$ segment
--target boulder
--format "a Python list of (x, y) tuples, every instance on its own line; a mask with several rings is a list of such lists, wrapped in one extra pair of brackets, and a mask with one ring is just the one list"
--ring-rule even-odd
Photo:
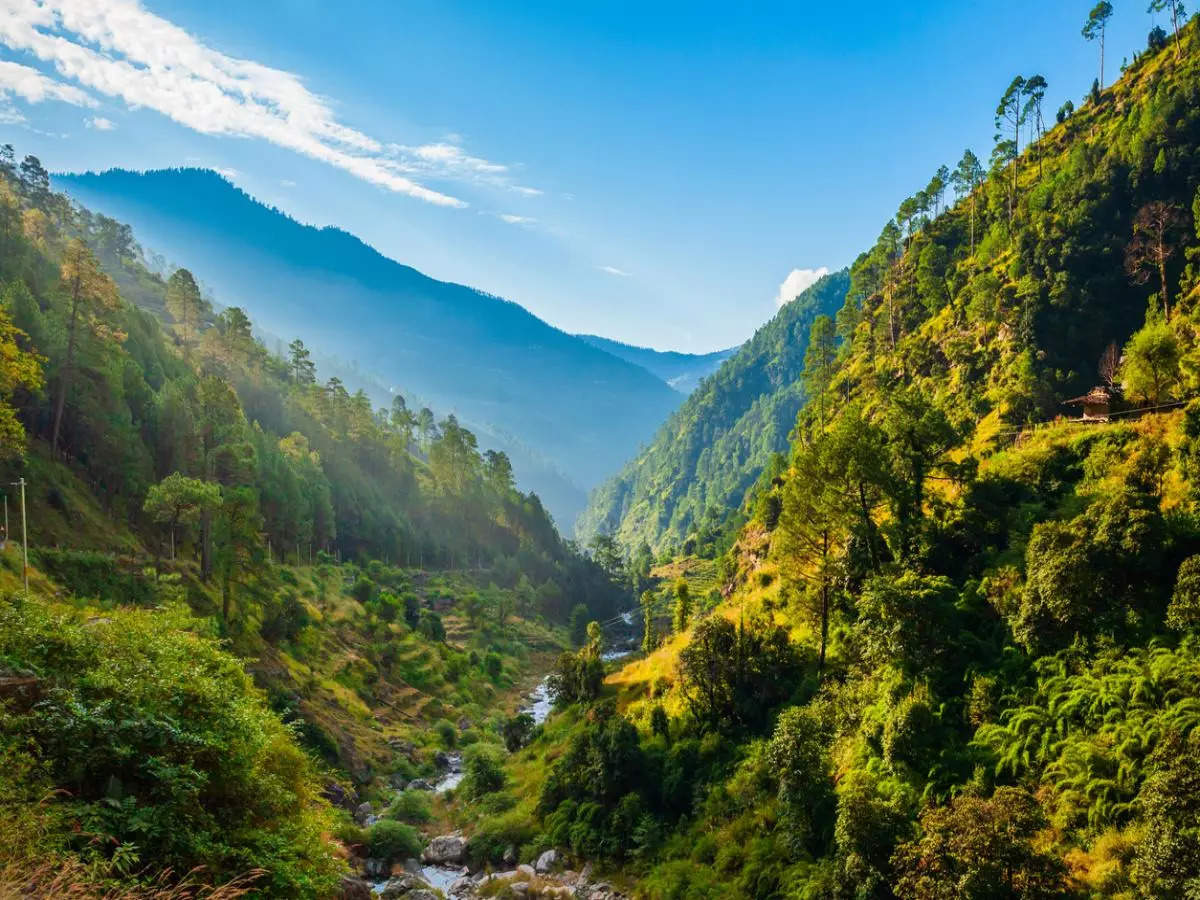
[(434, 755), (433, 760), (435, 765), (440, 769), (445, 770), (451, 768), (451, 757), (444, 751), (439, 750)]
[(412, 790), (428, 791), (431, 792), (434, 790), (434, 786), (424, 779), (416, 779), (408, 784), (407, 789)]
[(370, 884), (365, 880), (349, 876), (342, 876), (338, 896), (339, 900), (372, 900), (372, 893)]
[(373, 808), (370, 802), (364, 801), (355, 808), (354, 815), (354, 820), (358, 825), (363, 826), (368, 825), (368, 819), (373, 815)]
[(518, 898), (523, 898), (529, 895), (530, 886), (528, 882), (519, 881), (509, 884), (508, 889), (512, 894), (512, 895)]
[(403, 774), (398, 772), (392, 774), (389, 778), (389, 782), (392, 788), (397, 791), (404, 791), (408, 785), (408, 778)]
[(509, 845), (505, 850), (502, 857), (503, 863), (508, 866), (512, 866), (516, 862), (517, 856), (517, 848), (513, 845)]
[(475, 884), (474, 880), (468, 876), (463, 876), (451, 883), (448, 892), (453, 896), (459, 896), (467, 894), (474, 888)]
[(466, 839), (460, 835), (451, 834), (438, 836), (433, 838), (423, 852), (422, 858), (427, 864), (444, 865), (457, 865), (462, 863), (466, 857), (467, 843)]
[(535, 869), (538, 874), (546, 874), (552, 871), (559, 861), (557, 851), (553, 848), (542, 853), (538, 858), (535, 864)]
[(431, 890), (424, 888), (412, 891), (405, 895), (405, 900), (439, 900), (439, 897)]
[(386, 900), (402, 897), (412, 898), (418, 890), (428, 889), (429, 885), (424, 881), (410, 874), (392, 878), (384, 885), (380, 895)]
[(356, 802), (356, 798), (351, 791), (347, 791), (342, 785), (336, 782), (328, 782), (321, 791), (321, 796), (334, 806), (349, 811), (353, 811)]

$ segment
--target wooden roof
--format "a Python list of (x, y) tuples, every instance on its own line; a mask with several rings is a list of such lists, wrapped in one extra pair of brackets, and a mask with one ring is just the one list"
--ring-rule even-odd
[(1111, 403), (1115, 394), (1108, 387), (1101, 385), (1093, 388), (1088, 393), (1083, 396), (1063, 401), (1064, 405), (1101, 405)]

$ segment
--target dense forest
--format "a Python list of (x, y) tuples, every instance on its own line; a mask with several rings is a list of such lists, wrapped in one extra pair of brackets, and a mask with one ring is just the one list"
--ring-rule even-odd
[(240, 307), (212, 308), (189, 269), (153, 274), (130, 228), (55, 194), (40, 162), (0, 149), (0, 435), (5, 483), (22, 482), (5, 500), (15, 539), (28, 524), (29, 571), (15, 540), (0, 548), (0, 814), (0, 892), (99, 895), (113, 886), (186, 895), (221, 884), (217, 895), (328, 896), (336, 892), (346, 856), (420, 852), (413, 825), (388, 819), (363, 831), (350, 818), (351, 797), (380, 797), (388, 782), (434, 772), (434, 755), (460, 743), (502, 748), (500, 728), (519, 681), (567, 641), (566, 622), (608, 618), (628, 603), (624, 585), (558, 532), (536, 495), (519, 492), (506, 454), (486, 449), (452, 417), (408, 408), (401, 394), (384, 410), (333, 378), (320, 382), (309, 349), (295, 339), (284, 358), (266, 351)]
[[(806, 396), (786, 457), (754, 487), (745, 522), (718, 561), (683, 558), (650, 570), (643, 595), (643, 654), (600, 680), (588, 678), (589, 647), (560, 661), (558, 719), (509, 766), (516, 796), (536, 798), (503, 815), (475, 815), (480, 850), (521, 839), (606, 861), (644, 898), (805, 898), (1194, 897), (1200, 889), (1200, 680), (1200, 483), (1197, 479), (1200, 421), (1200, 23), (1186, 22), (1176, 4), (1151, 4), (1171, 11), (1178, 30), (1155, 27), (1111, 87), (1097, 82), (1078, 105), (1068, 102), (1054, 116), (1042, 107), (1048, 84), (1040, 75), (1018, 76), (998, 94), (996, 146), (987, 166), (970, 150), (907, 200), (851, 268), (842, 308), (813, 320), (800, 379)], [(1086, 18), (1084, 37), (1098, 38), (1113, 8), (1102, 2)], [(635, 544), (626, 549), (631, 573), (646, 571)]]
[[(1050, 112), (1044, 76), (1021, 74), (997, 86), (994, 147), (986, 162), (969, 149), (906, 199), (852, 266), (802, 293), (696, 390), (644, 451), (595, 496), (582, 525), (587, 547), (561, 538), (538, 498), (515, 488), (511, 462), (456, 421), (398, 399), (386, 410), (317, 370), (299, 338), (280, 356), (256, 340), (246, 310), (207, 301), (201, 271), (153, 272), (129, 227), (56, 195), (39, 160), (0, 152), (0, 449), (11, 524), (0, 557), (0, 896), (369, 898), (368, 875), (382, 896), (437, 900), (419, 862), (450, 862), (454, 896), (925, 900), (1017, 898), (1194, 898), (1200, 895), (1200, 294), (1200, 24), (1172, 0), (1152, 2), (1161, 19), (1112, 85), (1103, 74), (1107, 1), (1080, 16), (1083, 39), (1098, 42), (1099, 75), (1083, 97)], [(463, 780), (443, 793), (430, 786), (460, 752)], [(525, 711), (532, 683), (546, 671), (540, 720)]]
[(809, 331), (816, 316), (832, 314), (843, 304), (848, 287), (847, 272), (827, 275), (785, 306), (713, 374), (703, 379), (685, 403), (662, 426), (651, 443), (612, 478), (594, 490), (576, 528), (583, 538), (608, 533), (632, 548), (643, 544), (656, 554), (670, 556), (673, 551), (714, 555), (739, 523), (730, 521), (740, 510), (747, 492), (778, 453), (786, 450), (791, 429), (804, 402), (803, 372)]

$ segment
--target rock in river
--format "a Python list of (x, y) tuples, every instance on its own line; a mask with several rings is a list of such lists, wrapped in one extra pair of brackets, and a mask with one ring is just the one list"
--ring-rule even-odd
[(426, 863), (437, 865), (452, 865), (461, 864), (466, 857), (467, 841), (460, 835), (451, 834), (434, 837), (424, 851), (422, 857)]

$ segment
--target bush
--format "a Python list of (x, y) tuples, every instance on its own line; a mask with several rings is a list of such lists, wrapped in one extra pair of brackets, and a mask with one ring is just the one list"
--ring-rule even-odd
[[(21, 609), (0, 607), (0, 659), (8, 666), (29, 670), (42, 680), (42, 697), (34, 711), (13, 711), (0, 718), (0, 796), (11, 802), (26, 797), (31, 805), (62, 818), (62, 833), (41, 831), (41, 844), (73, 845), (85, 857), (107, 867), (120, 848), (135, 845), (141, 860), (180, 873), (204, 866), (207, 878), (233, 877), (259, 867), (270, 873), (257, 887), (270, 897), (332, 894), (341, 868), (324, 836), (333, 830), (332, 810), (319, 798), (319, 783), (312, 765), (287, 728), (271, 712), (239, 661), (196, 632), (200, 623), (181, 611), (114, 610), (106, 621), (84, 626), (78, 618), (29, 601)], [(39, 761), (36, 770), (22, 770), (18, 761), (30, 754)]]
[(383, 859), (389, 862), (419, 856), (422, 849), (422, 841), (416, 829), (404, 823), (390, 819), (381, 819), (368, 829), (367, 848), (371, 858)]
[(466, 796), (473, 800), (501, 790), (505, 783), (505, 774), (499, 752), (487, 745), (475, 745), (468, 752), (465, 764), (465, 774), (460, 788)]
[(456, 746), (458, 733), (454, 724), (445, 719), (441, 719), (434, 723), (433, 729), (444, 747), (448, 749), (452, 749)]
[(530, 741), (534, 730), (534, 720), (530, 714), (522, 712), (505, 721), (501, 731), (506, 748), (511, 753), (515, 752), (527, 745)]
[(429, 822), (432, 818), (432, 806), (429, 793), (422, 791), (406, 790), (397, 795), (395, 799), (384, 815), (388, 818), (413, 824)]
[(501, 657), (495, 651), (489, 651), (484, 658), (484, 669), (486, 674), (493, 683), (498, 682), (502, 674), (503, 666)]
[(140, 606), (150, 606), (157, 602), (153, 583), (139, 573), (121, 571), (115, 558), (106, 554), (92, 551), (36, 549), (31, 551), (31, 562), (76, 596), (92, 598), (111, 604), (132, 604)]

